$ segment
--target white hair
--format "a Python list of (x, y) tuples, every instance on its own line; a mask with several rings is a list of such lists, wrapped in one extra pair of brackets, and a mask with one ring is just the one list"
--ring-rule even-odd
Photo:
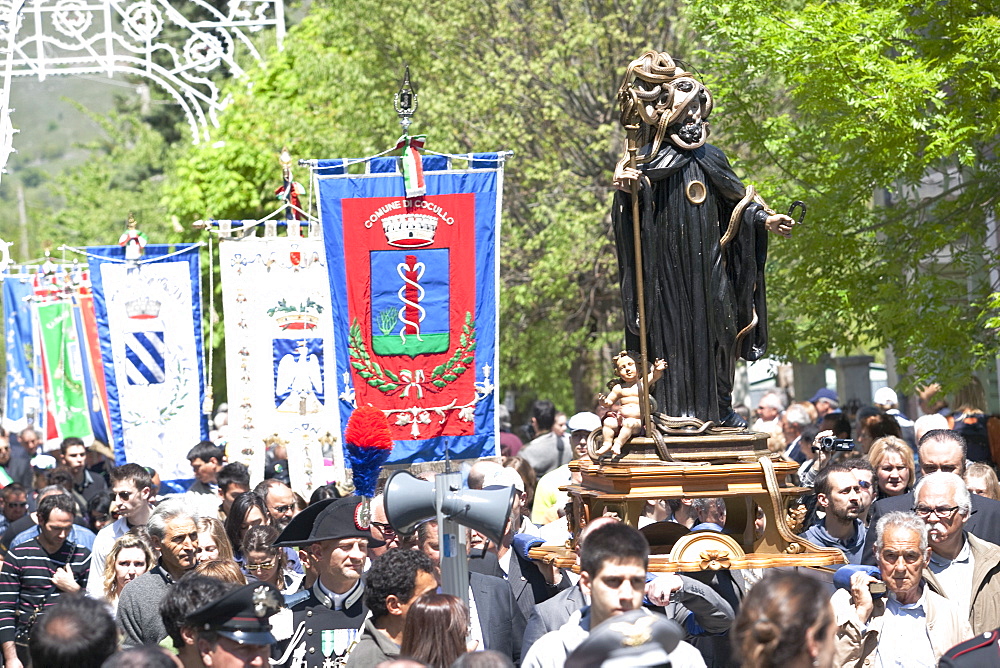
[(959, 508), (959, 512), (964, 516), (968, 516), (971, 512), (971, 497), (965, 482), (960, 476), (953, 472), (937, 471), (921, 477), (914, 490), (914, 503), (916, 504), (922, 490), (926, 485), (933, 488), (948, 487), (954, 491), (954, 502)]
[(808, 426), (812, 421), (807, 411), (801, 406), (793, 404), (785, 411), (785, 418), (788, 423), (795, 425), (801, 428)]
[(783, 400), (779, 394), (775, 392), (767, 392), (760, 398), (759, 405), (775, 409), (781, 411), (785, 409), (785, 405)]
[(196, 508), (192, 507), (190, 499), (184, 497), (188, 495), (175, 495), (160, 502), (152, 512), (146, 526), (150, 536), (160, 540), (164, 538), (167, 524), (172, 520), (178, 517), (189, 518), (196, 523), (199, 516)]
[(914, 531), (920, 536), (920, 552), (925, 553), (929, 543), (929, 531), (928, 526), (919, 516), (912, 512), (893, 511), (881, 517), (876, 524), (875, 553), (880, 553), (884, 545), (884, 533), (889, 527)]

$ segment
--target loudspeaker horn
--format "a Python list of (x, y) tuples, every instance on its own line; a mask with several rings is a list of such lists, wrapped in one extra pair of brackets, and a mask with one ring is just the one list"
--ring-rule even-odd
[[(443, 489), (441, 511), (446, 518), (484, 534), (493, 541), (499, 543), (512, 507), (515, 491), (513, 486), (480, 490), (461, 489), (453, 491)], [(425, 521), (436, 518), (436, 483), (420, 479), (405, 471), (397, 471), (388, 478), (384, 493), (384, 507), (389, 524), (397, 531), (404, 534), (412, 533), (416, 526)]]
[(483, 534), (496, 543), (500, 543), (511, 511), (515, 491), (513, 485), (504, 488), (476, 490), (465, 489), (445, 495), (442, 511), (448, 518)]
[(436, 516), (435, 499), (435, 483), (415, 477), (407, 471), (397, 471), (388, 478), (384, 492), (384, 507), (389, 524), (398, 532), (404, 534), (411, 534), (419, 524)]

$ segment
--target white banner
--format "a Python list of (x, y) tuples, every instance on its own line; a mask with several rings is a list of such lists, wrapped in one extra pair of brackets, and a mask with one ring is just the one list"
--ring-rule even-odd
[(173, 258), (135, 266), (114, 262), (102, 262), (99, 267), (99, 282), (95, 284), (95, 296), (103, 300), (109, 339), (101, 345), (110, 347), (111, 369), (105, 364), (109, 396), (117, 399), (117, 415), (120, 419), (120, 430), (125, 460), (155, 467), (163, 481), (191, 479), (191, 469), (185, 454), (203, 438), (200, 310), (192, 309), (201, 300), (191, 276), (197, 276), (197, 252), (197, 248)]
[[(343, 477), (344, 466), (333, 359), (334, 344), (328, 276), (322, 239), (294, 237), (249, 238), (238, 240), (223, 240), (219, 245), (226, 338), (226, 358), (229, 410), (228, 454), (230, 461), (242, 461), (250, 468), (252, 483), (263, 479), (265, 449), (272, 444), (286, 445), (293, 489), (307, 499), (315, 488)], [(331, 468), (326, 467), (326, 457), (333, 463)]]

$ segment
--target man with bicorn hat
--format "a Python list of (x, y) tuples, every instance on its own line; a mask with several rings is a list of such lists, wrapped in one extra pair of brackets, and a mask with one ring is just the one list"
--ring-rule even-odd
[(368, 610), (364, 603), (364, 586), (362, 576), (369, 548), (379, 546), (383, 543), (373, 538), (370, 529), (370, 509), (361, 497), (351, 496), (318, 502), (312, 505), (293, 518), (275, 542), (277, 546), (302, 548), (307, 551), (318, 575), (308, 597), (292, 606), (294, 631), (280, 665), (325, 668), (343, 664), (360, 635)]

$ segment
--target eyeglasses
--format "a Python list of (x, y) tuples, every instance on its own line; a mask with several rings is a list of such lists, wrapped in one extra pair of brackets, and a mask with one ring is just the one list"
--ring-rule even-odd
[(273, 560), (271, 561), (255, 564), (246, 564), (244, 569), (248, 572), (253, 573), (255, 572), (258, 573), (269, 570), (274, 567), (275, 563)]
[(370, 522), (371, 526), (377, 528), (384, 538), (389, 538), (396, 536), (396, 532), (391, 525), (387, 523), (376, 522), (372, 521), (374, 522)]
[(290, 503), (292, 504), (287, 504), (273, 507), (272, 511), (279, 514), (283, 514), (287, 513), (291, 511), (295, 508), (295, 503)]
[(939, 471), (950, 473), (957, 473), (959, 467), (954, 465), (939, 465), (932, 463), (921, 463), (922, 472), (926, 475)]
[(111, 499), (119, 498), (123, 501), (128, 501), (132, 495), (132, 491), (111, 491)]
[(913, 511), (922, 519), (926, 519), (933, 515), (940, 519), (951, 519), (959, 508), (957, 505), (952, 507), (945, 507), (931, 508), (923, 506), (914, 507)]

